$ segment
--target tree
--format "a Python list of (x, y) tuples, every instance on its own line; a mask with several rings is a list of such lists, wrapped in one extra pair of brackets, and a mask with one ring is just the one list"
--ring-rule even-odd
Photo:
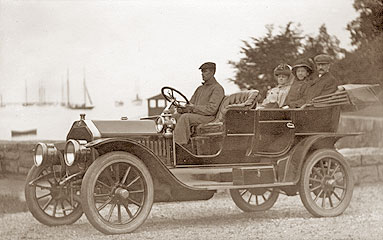
[(347, 30), (350, 31), (351, 36), (352, 44), (356, 46), (360, 46), (361, 44), (370, 42), (383, 33), (383, 0), (355, 0), (353, 5), (355, 9), (360, 13), (359, 17), (351, 22), (347, 26)]
[(355, 50), (346, 54), (345, 58), (335, 63), (334, 68), (336, 76), (344, 83), (379, 83), (383, 86), (383, 4), (383, 0), (355, 0), (354, 7), (360, 14), (357, 18), (347, 25), (347, 28), (350, 32), (353, 45), (357, 47)]
[(265, 96), (266, 90), (276, 84), (273, 74), (273, 70), (279, 63), (287, 63), (291, 65), (299, 58), (308, 57), (313, 57), (318, 54), (327, 53), (335, 58), (339, 58), (347, 52), (339, 46), (339, 40), (334, 36), (328, 34), (326, 26), (322, 25), (319, 29), (319, 33), (317, 37), (303, 36), (299, 26), (295, 26), (290, 22), (276, 35), (273, 34), (273, 25), (266, 25), (268, 31), (265, 37), (259, 38), (251, 38), (252, 42), (243, 41), (245, 46), (241, 48), (241, 52), (245, 56), (238, 61), (240, 62), (228, 61), (236, 70), (234, 79), (230, 79), (242, 89), (256, 89), (260, 91), (262, 96)]
[(256, 89), (260, 91), (263, 96), (269, 86), (274, 86), (276, 82), (273, 75), (273, 71), (276, 66), (281, 63), (291, 63), (292, 60), (296, 59), (302, 47), (301, 40), (303, 39), (302, 34), (298, 27), (294, 28), (292, 22), (290, 22), (276, 35), (273, 34), (274, 25), (266, 25), (267, 33), (265, 37), (259, 38), (251, 38), (252, 42), (244, 41), (243, 42), (245, 46), (241, 48), (241, 53), (245, 55), (238, 62), (230, 61), (229, 62), (236, 70), (234, 79), (228, 79), (232, 81), (240, 87), (240, 89)]
[(305, 58), (316, 56), (316, 55), (324, 53), (329, 55), (333, 57), (334, 59), (338, 59), (344, 56), (346, 52), (347, 51), (339, 46), (340, 42), (339, 39), (334, 36), (332, 36), (327, 32), (327, 28), (324, 24), (319, 28), (319, 32), (318, 36), (314, 37), (310, 36), (306, 36), (306, 39), (304, 45), (304, 50), (301, 56), (302, 57), (307, 57)]

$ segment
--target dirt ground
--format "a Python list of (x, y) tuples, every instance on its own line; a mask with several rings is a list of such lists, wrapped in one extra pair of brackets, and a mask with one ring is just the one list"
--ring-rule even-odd
[[(274, 207), (267, 211), (259, 213), (243, 213), (235, 205), (228, 194), (224, 193), (218, 194), (208, 201), (198, 201), (171, 203), (154, 203), (151, 213), (145, 223), (134, 233), (114, 236), (105, 236), (90, 225), (85, 216), (74, 224), (69, 226), (49, 227), (41, 224), (28, 212), (0, 215), (0, 225), (1, 239), (129, 239), (255, 239), (380, 239), (383, 234), (383, 182), (371, 184), (365, 184), (355, 187), (351, 204), (341, 216), (330, 218), (313, 218), (302, 205), (299, 196), (289, 197), (281, 195)], [(22, 191), (17, 194), (22, 196), (24, 182), (22, 176), (10, 179), (0, 178), (0, 192), (6, 191), (15, 192)]]

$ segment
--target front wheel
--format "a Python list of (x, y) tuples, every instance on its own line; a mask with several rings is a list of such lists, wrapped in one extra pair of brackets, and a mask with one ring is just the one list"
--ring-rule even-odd
[(254, 212), (265, 211), (269, 209), (274, 205), (278, 198), (279, 194), (278, 189), (272, 188), (252, 188), (250, 189), (244, 189), (240, 190), (236, 189), (230, 189), (230, 194), (234, 202), (239, 208), (245, 212)]
[(46, 225), (51, 226), (66, 225), (74, 223), (82, 216), (83, 212), (81, 207), (79, 194), (81, 181), (73, 179), (62, 184), (59, 183), (65, 178), (64, 170), (61, 165), (54, 165), (52, 166), (38, 166), (40, 167), (33, 166), (30, 170), (26, 178), (25, 193), (26, 202), (29, 210), (38, 221)]
[(328, 217), (337, 216), (343, 213), (348, 206), (351, 200), (353, 192), (353, 178), (350, 167), (341, 154), (331, 149), (327, 149), (323, 150), (318, 150), (312, 153), (305, 163), (302, 170), (299, 191), (302, 202), (307, 210), (313, 215), (317, 217)]
[(144, 163), (134, 155), (124, 152), (117, 151), (108, 153), (100, 157), (90, 166), (85, 175), (83, 180), (81, 197), (84, 211), (90, 223), (99, 231), (106, 234), (120, 234), (132, 232), (140, 226), (146, 219), (150, 213), (154, 197), (154, 190), (153, 181), (150, 173)]

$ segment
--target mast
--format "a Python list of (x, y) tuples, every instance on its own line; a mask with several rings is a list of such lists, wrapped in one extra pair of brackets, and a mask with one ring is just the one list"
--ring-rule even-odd
[(27, 80), (25, 80), (25, 104), (27, 107), (28, 103), (28, 97), (27, 84)]
[(67, 68), (67, 105), (69, 108), (70, 104), (70, 95), (69, 91), (70, 93), (69, 80), (69, 68)]
[(84, 106), (86, 106), (86, 100), (88, 97), (90, 105), (93, 105), (89, 92), (86, 85), (86, 79), (85, 68), (83, 68), (83, 81), (84, 97)]
[(85, 68), (83, 68), (83, 91), (84, 103), (83, 103), (85, 107), (86, 105), (86, 91), (87, 93), (86, 85), (86, 81)]

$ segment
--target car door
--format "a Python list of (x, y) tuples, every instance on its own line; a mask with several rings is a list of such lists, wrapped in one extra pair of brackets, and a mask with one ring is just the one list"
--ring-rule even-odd
[(282, 155), (288, 151), (293, 144), (295, 135), (295, 126), (293, 120), (293, 113), (291, 110), (277, 109), (263, 109), (255, 111), (254, 132), (252, 140), (252, 145), (250, 151), (248, 152), (248, 156), (267, 155)]

